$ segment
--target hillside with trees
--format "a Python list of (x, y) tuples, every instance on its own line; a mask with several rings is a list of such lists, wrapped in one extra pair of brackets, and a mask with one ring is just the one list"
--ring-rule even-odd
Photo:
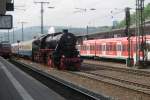
[[(145, 20), (148, 21), (146, 20), (150, 20), (150, 3), (145, 7), (144, 12)], [(131, 25), (135, 25), (136, 23), (136, 13), (135, 11), (132, 15), (131, 13)], [(126, 24), (125, 20), (125, 19), (121, 21), (117, 24), (116, 28), (124, 28), (125, 26), (125, 22)]]

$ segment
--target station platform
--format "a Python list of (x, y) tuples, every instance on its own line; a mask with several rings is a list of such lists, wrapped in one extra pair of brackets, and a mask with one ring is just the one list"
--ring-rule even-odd
[(25, 73), (10, 63), (6, 60), (1, 57), (0, 58), (0, 100), (64, 100), (66, 99), (62, 97), (58, 94), (41, 83)]

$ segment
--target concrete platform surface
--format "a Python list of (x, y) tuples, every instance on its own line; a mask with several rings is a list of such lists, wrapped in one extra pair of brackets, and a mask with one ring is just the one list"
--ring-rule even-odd
[(16, 67), (8, 62), (9, 61), (6, 61), (2, 58), (0, 56), (0, 100), (64, 100), (66, 99), (62, 97), (58, 94), (44, 85), (39, 82)]

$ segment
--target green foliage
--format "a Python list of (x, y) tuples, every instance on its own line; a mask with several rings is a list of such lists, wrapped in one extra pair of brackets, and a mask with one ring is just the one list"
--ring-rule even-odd
[(146, 19), (150, 19), (150, 2), (145, 8), (144, 12), (145, 18)]
[[(149, 20), (150, 18), (150, 3), (145, 7), (144, 12), (144, 16), (146, 20)], [(124, 28), (126, 23), (125, 19), (124, 19), (118, 23), (116, 28)], [(134, 14), (131, 14), (131, 25), (135, 25), (136, 21), (136, 13), (132, 13)]]

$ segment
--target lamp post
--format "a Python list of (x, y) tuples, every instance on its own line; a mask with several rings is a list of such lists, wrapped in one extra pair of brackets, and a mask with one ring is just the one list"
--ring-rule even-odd
[(3, 38), (1, 34), (0, 35), (0, 42), (4, 41), (3, 40)]
[[(74, 13), (81, 12), (94, 11), (97, 9), (93, 8), (89, 8), (91, 9), (83, 8), (74, 8), (78, 11), (74, 11), (76, 12)], [(89, 26), (87, 24), (86, 29), (86, 38), (88, 39), (89, 30)]]
[(17, 40), (18, 46), (18, 60), (19, 58), (19, 46), (20, 40)]
[(14, 29), (18, 27), (13, 27), (13, 44), (15, 39), (14, 33)]
[(41, 5), (41, 34), (44, 34), (43, 25), (44, 27), (43, 17), (44, 17), (43, 13), (44, 15), (44, 9), (43, 5), (45, 4), (49, 4), (49, 2), (33, 2), (36, 3), (40, 3)]
[(22, 41), (24, 41), (24, 24), (28, 22), (22, 21), (18, 23), (21, 23), (22, 29)]
[(8, 40), (6, 41), (10, 42), (9, 35), (10, 31), (9, 33), (9, 28), (8, 30), (8, 35), (7, 33)]
[(126, 8), (125, 8), (126, 22), (126, 27), (125, 32), (127, 33), (125, 33), (128, 37), (128, 54), (127, 63), (128, 68), (129, 67), (133, 66), (131, 64), (131, 45), (130, 40), (131, 34), (129, 30), (130, 26), (130, 8), (128, 7)]

